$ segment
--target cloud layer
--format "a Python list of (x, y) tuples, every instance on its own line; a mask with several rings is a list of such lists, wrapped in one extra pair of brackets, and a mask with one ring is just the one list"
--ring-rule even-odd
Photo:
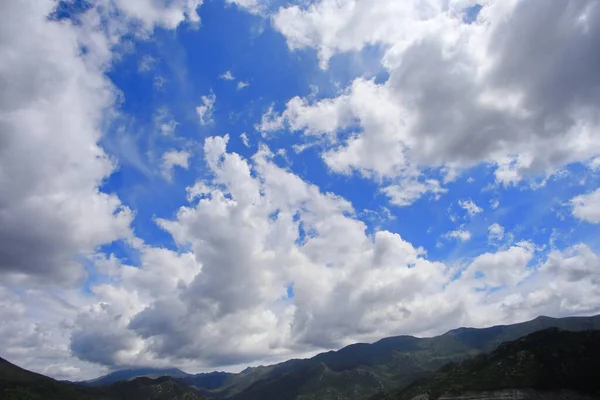
[[(423, 249), (414, 247), (398, 234), (384, 230), (368, 235), (365, 224), (358, 219), (350, 203), (339, 197), (322, 191), (272, 162), (273, 154), (264, 146), (249, 161), (226, 150), (229, 136), (208, 138), (203, 149), (213, 179), (198, 182), (189, 189), (190, 204), (181, 208), (174, 220), (161, 219), (157, 221), (186, 252), (179, 254), (161, 249), (165, 260), (145, 260), (159, 250), (142, 249), (144, 269), (115, 264), (112, 271), (118, 282), (93, 289), (102, 301), (89, 312), (83, 313), (71, 346), (78, 357), (108, 365), (170, 362), (185, 363), (192, 359), (210, 366), (233, 364), (339, 346), (361, 340), (371, 340), (393, 333), (434, 334), (458, 325), (484, 326), (492, 323), (516, 321), (542, 314), (568, 315), (574, 312), (597, 312), (600, 295), (598, 257), (584, 244), (562, 251), (552, 251), (545, 260), (535, 259), (539, 249), (525, 241), (494, 252), (481, 254), (462, 266), (429, 261)], [(466, 241), (465, 232), (451, 235)], [(498, 239), (498, 228), (492, 229)]]
[[(132, 43), (147, 43), (170, 29), (191, 37), (200, 26), (201, 1), (102, 0), (65, 18), (55, 12), (56, 1), (25, 0), (0, 4), (0, 68), (0, 354), (26, 367), (61, 378), (91, 377), (109, 369), (133, 366), (179, 366), (193, 371), (260, 362), (271, 362), (395, 334), (432, 335), (461, 325), (479, 326), (520, 321), (543, 314), (556, 316), (600, 313), (600, 261), (594, 239), (565, 242), (538, 242), (539, 236), (514, 240), (522, 226), (499, 221), (511, 199), (497, 200), (508, 191), (519, 200), (576, 164), (590, 183), (583, 192), (565, 184), (556, 210), (542, 202), (534, 206), (591, 227), (600, 222), (600, 193), (593, 178), (599, 164), (598, 107), (600, 92), (600, 4), (591, 0), (548, 2), (540, 0), (482, 1), (480, 11), (473, 1), (402, 1), (322, 0), (270, 9), (267, 3), (254, 0), (226, 0), (252, 13), (262, 29), (278, 30), (292, 52), (307, 49), (316, 53), (321, 70), (337, 83), (335, 58), (378, 46), (384, 79), (357, 75), (332, 95), (291, 95), (281, 103), (260, 101), (261, 74), (254, 76), (219, 66), (212, 83), (230, 98), (204, 86), (199, 96), (182, 89), (179, 98), (194, 98), (188, 108), (183, 100), (151, 109), (150, 130), (169, 146), (116, 150), (104, 144), (107, 137), (126, 148), (124, 137), (145, 136), (113, 123), (137, 118), (122, 105), (129, 92), (109, 79), (119, 60), (134, 51)], [(449, 209), (427, 231), (441, 247), (456, 247), (458, 256), (441, 259), (406, 230), (384, 224), (394, 219), (399, 228), (419, 225), (445, 195), (461, 214), (447, 224)], [(152, 163), (135, 186), (155, 188), (123, 198), (107, 189), (111, 176), (128, 173), (126, 151)], [(466, 170), (487, 169), (491, 183), (476, 194), (455, 185)], [(134, 64), (135, 73), (146, 74), (173, 60), (144, 57)], [(291, 150), (314, 152), (325, 168), (322, 176), (307, 178), (311, 159)], [(360, 181), (372, 185), (369, 202), (347, 188)], [(248, 120), (248, 130), (223, 130), (223, 120)], [(569, 230), (559, 223), (534, 231)], [(153, 100), (144, 93), (137, 100), (144, 104)], [(184, 83), (186, 74), (174, 67)], [(336, 186), (342, 176), (347, 187)], [(533, 178), (535, 185), (519, 185)]]
[[(595, 50), (600, 36), (600, 8), (595, 1), (568, 1), (549, 4), (538, 0), (498, 2), (486, 1), (473, 22), (468, 24), (464, 22), (474, 2), (423, 1), (413, 2), (381, 1), (376, 8), (369, 1), (353, 0), (344, 1), (320, 0), (305, 8), (294, 6), (280, 9), (273, 19), (275, 27), (283, 33), (291, 50), (308, 47), (317, 49), (323, 68), (333, 55), (377, 45), (384, 49), (383, 65), (390, 77), (383, 84), (357, 77), (338, 97), (311, 101), (298, 97), (291, 99), (281, 115), (267, 115), (261, 128), (266, 131), (287, 127), (304, 135), (321, 137), (328, 149), (321, 156), (333, 172), (348, 174), (354, 171), (391, 184), (383, 190), (394, 200), (395, 185), (415, 187), (415, 178), (421, 183), (415, 194), (395, 203), (406, 204), (427, 192), (438, 193), (438, 183), (426, 184), (422, 173), (425, 168), (466, 168), (483, 162), (495, 165), (497, 181), (508, 185), (527, 177), (552, 174), (568, 163), (584, 162), (597, 154), (599, 77), (595, 72), (600, 66)], [(357, 132), (346, 139), (339, 134), (349, 129)]]

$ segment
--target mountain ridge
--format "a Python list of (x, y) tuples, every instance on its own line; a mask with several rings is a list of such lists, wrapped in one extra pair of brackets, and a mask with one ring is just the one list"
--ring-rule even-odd
[(472, 395), (509, 390), (527, 390), (532, 392), (525, 396), (533, 397), (537, 394), (544, 393), (571, 392), (570, 397), (600, 396), (600, 330), (588, 330), (575, 332), (554, 328), (548, 328), (500, 345), (490, 353), (483, 353), (460, 362), (446, 364), (430, 377), (416, 382), (394, 394), (375, 396), (370, 400), (408, 400), (419, 398), (434, 400), (441, 398), (462, 398), (466, 392)]
[[(493, 349), (502, 342), (513, 340), (539, 330), (554, 327), (577, 331), (593, 329), (600, 329), (600, 315), (579, 317), (553, 318), (544, 316), (520, 323), (509, 325), (497, 325), (486, 328), (456, 328), (438, 336), (423, 338), (405, 335), (395, 336), (381, 339), (371, 344), (359, 343), (348, 346), (336, 351), (325, 352), (308, 359), (291, 360), (263, 368), (263, 372), (251, 382), (238, 380), (239, 375), (232, 375), (225, 386), (204, 392), (209, 397), (240, 400), (333, 399), (357, 400), (373, 395), (382, 387), (386, 389), (405, 387), (416, 380), (427, 376), (449, 361), (458, 361)], [(321, 364), (327, 368), (327, 373), (321, 374), (314, 373)], [(287, 395), (281, 396), (281, 388), (285, 388)]]
[[(401, 339), (414, 340), (422, 340), (438, 338), (473, 331), (492, 330), (523, 325), (530, 325), (536, 323), (540, 323), (544, 325), (539, 329), (545, 329), (546, 325), (554, 323), (554, 321), (583, 321), (588, 319), (592, 325), (600, 329), (600, 314), (589, 316), (553, 317), (542, 315), (530, 320), (512, 324), (501, 324), (480, 328), (467, 326), (451, 329), (440, 335), (419, 337), (411, 335), (395, 335), (379, 339), (373, 342), (359, 342), (348, 345), (336, 350), (330, 350), (319, 353), (312, 357), (308, 358), (293, 358), (279, 363), (254, 367), (247, 367), (243, 370), (237, 373), (218, 371), (213, 371), (194, 374), (186, 372), (176, 367), (168, 368), (158, 368), (148, 367), (132, 368), (116, 370), (102, 376), (93, 379), (80, 381), (75, 383), (87, 384), (91, 384), (105, 378), (110, 377), (110, 382), (105, 383), (115, 382), (111, 377), (122, 373), (128, 377), (124, 379), (131, 379), (145, 376), (145, 370), (154, 371), (164, 371), (164, 376), (178, 377), (178, 374), (185, 378), (190, 377), (215, 375), (219, 374), (234, 375), (248, 374), (252, 372), (256, 369), (266, 369), (288, 363), (314, 359), (324, 357), (331, 354), (350, 351), (349, 350), (381, 344)], [(139, 371), (139, 375), (135, 373)], [(175, 371), (172, 373), (168, 371)]]
[(178, 368), (154, 368), (148, 367), (146, 368), (132, 368), (113, 371), (107, 374), (94, 379), (76, 382), (76, 383), (89, 386), (101, 386), (121, 381), (125, 381), (142, 377), (157, 378), (167, 376), (174, 378), (182, 378), (191, 375)]
[(169, 377), (163, 377), (156, 379), (144, 378), (136, 378), (132, 380), (117, 382), (109, 385), (94, 387), (63, 381), (59, 381), (43, 375), (23, 369), (0, 357), (0, 399), (5, 400), (206, 400), (200, 393), (191, 388), (184, 385)]
[(146, 368), (119, 370), (78, 386), (91, 389), (95, 387), (105, 388), (116, 383), (111, 381), (123, 376), (122, 385), (134, 381), (130, 386), (141, 385), (137, 390), (148, 390), (143, 386), (162, 385), (135, 375), (143, 374), (153, 378), (164, 373), (177, 375), (161, 382), (175, 392), (180, 389), (180, 385), (195, 390), (191, 394), (195, 396), (199, 394), (217, 400), (363, 400), (383, 391), (400, 390), (419, 380), (432, 376), (436, 370), (449, 362), (459, 362), (482, 353), (490, 352), (501, 344), (547, 328), (554, 327), (572, 331), (600, 330), (600, 315), (586, 317), (554, 318), (543, 316), (517, 324), (507, 325), (497, 325), (486, 328), (463, 327), (450, 330), (439, 336), (422, 338), (406, 335), (401, 335), (384, 338), (372, 343), (356, 343), (337, 350), (320, 353), (311, 358), (288, 360), (277, 364), (247, 368), (239, 373), (216, 372), (189, 374), (177, 368), (160, 369)]

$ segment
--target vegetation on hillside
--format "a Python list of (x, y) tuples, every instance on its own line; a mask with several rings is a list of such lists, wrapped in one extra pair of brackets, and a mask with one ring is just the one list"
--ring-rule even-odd
[(0, 358), (0, 399), (5, 400), (206, 400), (197, 391), (178, 382), (169, 377), (165, 377), (157, 379), (143, 378), (137, 378), (130, 381), (117, 382), (111, 385), (100, 387), (89, 387), (67, 382), (61, 382), (45, 376), (28, 371), (12, 364)]
[[(162, 370), (141, 369), (116, 371), (104, 377), (79, 385), (55, 380), (22, 369), (0, 359), (0, 398), (11, 400), (35, 400), (39, 399), (82, 400), (195, 400), (203, 398), (237, 400), (362, 400), (375, 395), (379, 398), (406, 399), (417, 392), (425, 391), (437, 396), (446, 390), (484, 390), (488, 388), (523, 386), (542, 388), (541, 382), (545, 382), (551, 374), (544, 372), (543, 365), (554, 365), (531, 349), (515, 358), (507, 355), (514, 349), (515, 343), (524, 346), (534, 346), (536, 340), (541, 341), (542, 350), (556, 343), (545, 337), (549, 331), (507, 344), (500, 344), (551, 327), (574, 331), (600, 329), (600, 316), (556, 319), (541, 317), (525, 323), (481, 329), (460, 328), (432, 338), (418, 338), (410, 336), (390, 337), (371, 344), (355, 344), (336, 351), (325, 352), (309, 359), (291, 360), (275, 365), (249, 368), (238, 374), (219, 372), (192, 375), (176, 369)], [(594, 360), (584, 358), (596, 352), (569, 349), (575, 355), (585, 351), (574, 359), (560, 351), (554, 356), (571, 361), (561, 367), (576, 371), (575, 364), (583, 359), (578, 368), (587, 368)], [(572, 377), (566, 380), (551, 379), (565, 387), (585, 388)], [(153, 379), (162, 372), (172, 376)], [(540, 380), (534, 382), (535, 373), (542, 373)], [(576, 346), (579, 341), (561, 343)], [(583, 350), (591, 343), (581, 342)], [(500, 364), (492, 362), (497, 359), (503, 360)], [(583, 333), (593, 338), (595, 333)]]
[(533, 389), (539, 391), (569, 390), (592, 395), (600, 395), (600, 331), (569, 332), (555, 328), (536, 332), (514, 341), (504, 343), (488, 354), (482, 354), (461, 362), (448, 364), (443, 367), (430, 378), (417, 382), (391, 396), (379, 397), (400, 400), (409, 400), (418, 395), (428, 394), (430, 399), (438, 399), (441, 395), (445, 395), (508, 389)]

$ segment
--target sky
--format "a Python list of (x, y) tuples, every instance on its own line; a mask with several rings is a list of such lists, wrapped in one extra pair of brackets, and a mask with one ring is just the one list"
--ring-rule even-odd
[(480, 327), (518, 322), (544, 315), (555, 317), (600, 314), (600, 52), (600, 0), (95, 0), (23, 0), (0, 2), (0, 252), (0, 356), (28, 369), (61, 379), (89, 379), (116, 369), (145, 366), (182, 368), (188, 372), (243, 369), (400, 334), (432, 336), (460, 326)]

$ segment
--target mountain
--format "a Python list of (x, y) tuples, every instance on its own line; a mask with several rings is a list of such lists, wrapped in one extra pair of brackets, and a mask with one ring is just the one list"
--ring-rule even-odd
[(91, 380), (80, 382), (79, 383), (90, 386), (102, 386), (121, 381), (126, 381), (141, 377), (156, 378), (166, 376), (174, 378), (182, 378), (192, 376), (179, 369), (175, 368), (164, 369), (148, 368), (139, 368), (137, 369), (127, 369), (115, 371), (101, 377)]
[(563, 397), (570, 392), (569, 398), (584, 398), (589, 396), (600, 397), (600, 331), (569, 332), (555, 328), (549, 328), (526, 336), (517, 340), (501, 344), (497, 349), (488, 354), (482, 354), (458, 363), (450, 363), (443, 367), (430, 378), (417, 382), (405, 389), (391, 395), (379, 396), (372, 398), (384, 400), (437, 399), (443, 396), (448, 399), (469, 397), (494, 398), (493, 394), (510, 391), (515, 395), (519, 393), (527, 398), (534, 398), (540, 395), (550, 398), (552, 394), (560, 393)]
[(96, 390), (64, 382), (60, 382), (45, 376), (28, 371), (10, 363), (0, 357), (0, 398), (4, 400), (113, 400)]
[(153, 379), (146, 377), (141, 377), (131, 380), (114, 383), (101, 389), (110, 395), (111, 399), (120, 400), (205, 400), (207, 399), (195, 390), (182, 384), (171, 377), (165, 376), (157, 379)]
[(195, 390), (180, 383), (169, 377), (163, 377), (158, 379), (142, 378), (114, 383), (108, 386), (96, 387), (89, 387), (67, 382), (61, 382), (45, 376), (28, 371), (0, 358), (0, 399), (5, 400), (206, 400), (203, 396)]
[(119, 380), (128, 381), (141, 376), (155, 377), (159, 375), (172, 376), (174, 382), (185, 385), (212, 399), (247, 400), (361, 400), (377, 394), (405, 388), (417, 380), (429, 377), (438, 369), (449, 362), (461, 361), (481, 353), (489, 353), (501, 343), (514, 340), (534, 332), (552, 327), (570, 331), (600, 330), (600, 316), (560, 318), (539, 317), (531, 321), (510, 325), (503, 325), (480, 329), (474, 328), (458, 328), (439, 336), (428, 338), (419, 338), (411, 336), (399, 336), (386, 338), (371, 344), (360, 343), (348, 346), (340, 350), (323, 353), (309, 359), (293, 359), (279, 364), (249, 368), (237, 374), (221, 372), (216, 372), (192, 375), (176, 369), (161, 370), (151, 369), (124, 370), (114, 372), (90, 382), (94, 385), (105, 385)]
[(184, 383), (203, 389), (203, 393), (209, 397), (237, 400), (357, 400), (366, 398), (380, 392), (406, 387), (418, 379), (426, 377), (448, 362), (462, 360), (484, 352), (490, 352), (501, 343), (513, 340), (533, 332), (553, 327), (574, 331), (600, 329), (600, 316), (560, 318), (540, 317), (524, 323), (479, 329), (473, 328), (459, 328), (433, 338), (418, 338), (410, 336), (401, 336), (386, 338), (371, 344), (355, 344), (336, 351), (325, 352), (310, 359), (287, 361), (283, 363), (257, 369), (250, 369), (240, 374), (232, 374), (224, 378), (222, 386), (203, 387), (201, 382), (195, 382), (193, 377), (184, 378)]

